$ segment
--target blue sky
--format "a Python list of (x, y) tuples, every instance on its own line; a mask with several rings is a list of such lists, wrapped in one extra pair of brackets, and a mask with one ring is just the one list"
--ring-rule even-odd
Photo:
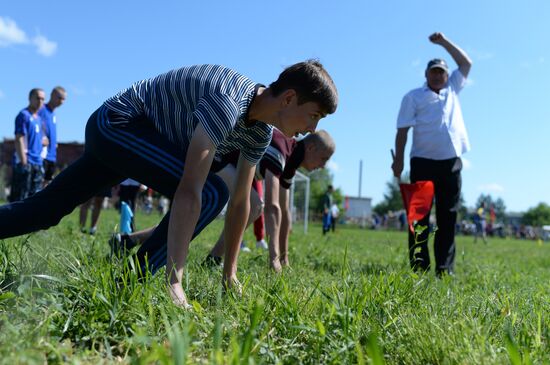
[(437, 56), (452, 60), (442, 48), (430, 43), (427, 38), (433, 31), (440, 31), (466, 51), (474, 61), (468, 85), (461, 94), (461, 101), (472, 150), (464, 156), (463, 191), (467, 206), (473, 206), (481, 193), (503, 198), (509, 211), (523, 211), (543, 201), (549, 202), (549, 173), (550, 115), (548, 86), (550, 82), (550, 2), (545, 0), (519, 1), (477, 1), (445, 2), (396, 0), (390, 1), (339, 1), (311, 0), (190, 2), (184, 1), (47, 1), (3, 2), (0, 12), (0, 138), (13, 136), (13, 121), (18, 111), (27, 105), (27, 92), (34, 87), (43, 87), (49, 95), (50, 89), (59, 84), (69, 91), (67, 102), (58, 111), (58, 134), (61, 141), (83, 141), (86, 119), (105, 99), (134, 82), (180, 66), (202, 63), (217, 63), (229, 66), (259, 82), (267, 84), (274, 80), (284, 67), (307, 58), (319, 58), (333, 76), (339, 90), (340, 102), (337, 112), (321, 121), (320, 126), (335, 137), (337, 150), (330, 163), (336, 185), (349, 195), (358, 194), (359, 160), (363, 160), (362, 195), (372, 197), (374, 203), (380, 202), (391, 176), (391, 149), (394, 143), (395, 122), (402, 96), (408, 91), (423, 84), (423, 71), (427, 61)]

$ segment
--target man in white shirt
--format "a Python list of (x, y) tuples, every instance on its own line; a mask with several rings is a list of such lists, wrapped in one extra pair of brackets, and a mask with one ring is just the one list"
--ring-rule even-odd
[[(441, 59), (434, 59), (429, 62), (425, 71), (426, 85), (410, 91), (404, 96), (398, 118), (395, 145), (396, 154), (392, 166), (394, 176), (400, 178), (404, 165), (404, 152), (409, 128), (413, 127), (413, 141), (411, 151), (410, 174), (411, 182), (430, 180), (434, 183), (435, 191), (437, 230), (435, 234), (434, 246), (436, 265), (436, 274), (440, 276), (445, 273), (452, 274), (454, 269), (455, 247), (455, 226), (461, 188), (461, 155), (470, 149), (469, 143), (458, 98), (458, 94), (464, 86), (472, 63), (466, 53), (450, 41), (441, 33), (434, 33), (428, 38), (432, 43), (442, 46), (452, 57), (459, 67), (449, 75), (446, 62)], [(415, 270), (430, 270), (430, 261), (427, 243), (429, 230), (427, 229), (417, 236), (409, 232), (409, 257), (411, 265)], [(424, 226), (429, 226), (429, 214), (417, 224)]]

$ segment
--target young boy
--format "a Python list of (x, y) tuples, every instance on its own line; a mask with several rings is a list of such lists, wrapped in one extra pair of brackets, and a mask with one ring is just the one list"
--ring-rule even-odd
[(29, 199), (0, 207), (0, 239), (19, 235), (50, 227), (58, 223), (62, 217), (100, 190), (117, 184), (126, 178), (132, 178), (173, 199), (171, 209), (143, 246), (167, 244), (166, 272), (169, 294), (176, 305), (187, 307), (187, 300), (181, 284), (190, 241), (214, 218), (226, 203), (228, 196), (227, 188), (222, 180), (209, 172), (216, 152), (221, 155), (240, 150), (231, 202), (227, 210), (225, 237), (227, 243), (223, 281), (229, 287), (239, 285), (236, 274), (236, 261), (238, 249), (249, 213), (249, 195), (256, 164), (269, 144), (273, 125), (289, 136), (314, 131), (320, 119), (336, 110), (338, 96), (334, 82), (318, 61), (307, 61), (290, 66), (267, 88), (230, 69), (219, 65), (197, 65), (173, 70), (159, 76), (134, 83), (131, 87), (110, 98), (90, 116), (86, 129), (86, 142), (84, 155), (61, 173), (43, 190)]
[[(288, 240), (291, 227), (291, 221), (289, 191), (290, 186), (298, 168), (302, 167), (309, 171), (323, 167), (335, 151), (335, 145), (331, 136), (324, 130), (309, 134), (303, 139), (299, 141), (285, 137), (281, 132), (274, 130), (271, 143), (259, 164), (257, 179), (265, 179), (265, 221), (267, 234), (269, 238), (268, 244), (271, 268), (277, 272), (281, 271), (283, 266), (289, 266), (288, 249)], [(224, 236), (223, 232), (218, 241), (208, 256), (206, 262), (212, 264), (221, 263), (221, 255), (224, 250)], [(255, 221), (262, 212), (262, 205), (261, 198), (252, 193), (251, 200), (252, 206), (247, 225)], [(226, 161), (231, 165), (235, 166), (238, 160), (238, 153), (226, 156)]]

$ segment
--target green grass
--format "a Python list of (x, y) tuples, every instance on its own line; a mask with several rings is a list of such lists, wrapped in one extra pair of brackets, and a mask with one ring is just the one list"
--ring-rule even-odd
[[(458, 237), (455, 277), (438, 280), (432, 273), (418, 277), (407, 268), (406, 234), (397, 232), (378, 232), (342, 227), (335, 233), (322, 237), (319, 226), (312, 225), (306, 236), (297, 228), (291, 239), (291, 264), (293, 268), (278, 276), (270, 272), (266, 253), (255, 250), (240, 257), (239, 276), (244, 286), (243, 296), (221, 295), (221, 270), (205, 270), (199, 264), (218, 235), (223, 223), (217, 220), (192, 243), (185, 288), (195, 310), (187, 312), (173, 306), (166, 293), (162, 272), (142, 283), (137, 281), (130, 262), (109, 262), (107, 239), (117, 223), (116, 211), (108, 210), (103, 213), (99, 234), (94, 237), (80, 234), (75, 212), (55, 228), (28, 236), (0, 241), (0, 363), (11, 364), (77, 363), (84, 364), (120, 363), (145, 364), (226, 363), (443, 364), (550, 364), (550, 244), (527, 241), (492, 239), (488, 245), (472, 243), (472, 237)], [(144, 227), (157, 221), (160, 217), (138, 215), (138, 226)], [(247, 241), (253, 242), (252, 232), (247, 232)]]

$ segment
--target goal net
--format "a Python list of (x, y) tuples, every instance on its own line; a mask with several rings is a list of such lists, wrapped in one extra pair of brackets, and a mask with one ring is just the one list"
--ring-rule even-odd
[(297, 170), (291, 186), (290, 197), (290, 206), (293, 228), (295, 230), (303, 226), (304, 233), (307, 233), (308, 229), (309, 213), (310, 182), (310, 178), (304, 174), (298, 171)]

